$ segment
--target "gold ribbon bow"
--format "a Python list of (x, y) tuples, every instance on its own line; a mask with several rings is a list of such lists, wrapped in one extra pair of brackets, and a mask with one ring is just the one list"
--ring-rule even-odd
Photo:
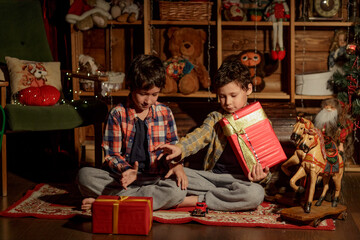
[[(128, 196), (120, 196), (120, 199), (116, 200), (117, 199), (98, 199), (95, 201), (104, 202), (113, 202), (113, 233), (116, 234), (118, 233), (118, 218), (119, 208), (120, 202), (125, 201), (125, 200), (130, 202), (131, 201), (136, 201), (147, 202), (149, 207), (150, 212), (152, 212), (152, 210), (151, 201), (147, 199), (128, 199)], [(151, 213), (150, 225), (150, 229), (151, 229), (152, 223), (152, 215)]]
[(224, 134), (228, 137), (234, 134), (236, 134), (238, 138), (239, 145), (246, 164), (251, 173), (253, 166), (255, 166), (258, 161), (257, 157), (255, 157), (256, 153), (254, 148), (253, 150), (251, 143), (250, 144), (251, 148), (250, 149), (244, 140), (241, 135), (246, 134), (245, 129), (250, 126), (262, 120), (267, 119), (267, 117), (263, 109), (261, 108), (243, 117), (238, 119), (235, 122), (233, 115), (231, 114), (225, 116), (229, 123), (231, 127), (227, 125), (223, 127)]

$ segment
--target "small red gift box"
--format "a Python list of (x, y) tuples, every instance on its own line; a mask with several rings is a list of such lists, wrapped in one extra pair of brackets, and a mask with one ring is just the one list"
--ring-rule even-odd
[(246, 176), (251, 172), (252, 168), (259, 161), (264, 169), (267, 165), (269, 168), (278, 164), (286, 160), (287, 158), (277, 137), (259, 101), (246, 106), (234, 113), (228, 115), (219, 122), (223, 129), (224, 133), (227, 137), (236, 156)]
[(93, 233), (128, 234), (147, 235), (151, 229), (152, 223), (153, 205), (153, 201), (152, 197), (133, 197), (105, 196), (101, 195), (96, 199), (92, 206), (92, 223)]

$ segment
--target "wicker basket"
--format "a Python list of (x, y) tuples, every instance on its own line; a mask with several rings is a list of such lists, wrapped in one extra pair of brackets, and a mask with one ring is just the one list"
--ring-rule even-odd
[(187, 21), (202, 20), (210, 20), (211, 16), (211, 8), (213, 4), (212, 2), (186, 2), (182, 1), (176, 2), (163, 1), (159, 1), (160, 16), (160, 20), (183, 20)]

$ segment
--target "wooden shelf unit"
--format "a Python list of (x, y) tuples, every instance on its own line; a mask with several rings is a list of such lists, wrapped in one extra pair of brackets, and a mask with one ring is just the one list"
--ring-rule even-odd
[[(212, 34), (217, 36), (212, 36), (211, 43), (215, 47), (215, 52), (211, 57), (211, 61), (216, 62), (213, 68), (220, 66), (224, 57), (233, 52), (237, 53), (244, 49), (243, 46), (229, 50), (229, 42), (233, 39), (228, 39), (229, 32), (240, 35), (243, 32), (250, 33), (256, 31), (263, 32), (261, 36), (257, 39), (259, 47), (259, 51), (269, 51), (268, 43), (263, 43), (264, 35), (272, 33), (272, 23), (264, 21), (255, 22), (251, 21), (242, 22), (226, 21), (222, 20), (222, 13), (221, 0), (217, 0), (212, 7), (217, 9), (211, 12), (215, 13), (209, 21), (164, 21), (155, 19), (151, 19), (152, 14), (151, 11), (150, 0), (144, 0), (144, 14), (143, 19), (132, 23), (120, 23), (114, 20), (108, 22), (111, 28), (143, 28), (143, 52), (146, 54), (154, 54), (153, 44), (154, 38), (153, 33), (154, 29), (166, 29), (172, 26), (189, 27), (202, 28), (207, 31), (210, 26)], [(297, 7), (295, 0), (288, 0), (290, 11), (290, 20), (283, 23), (284, 29), (284, 42), (286, 50), (286, 57), (281, 63), (280, 69), (270, 77), (274, 80), (265, 79), (266, 82), (271, 80), (272, 89), (266, 89), (262, 92), (252, 94), (251, 98), (279, 100), (288, 100), (292, 103), (299, 99), (308, 100), (322, 100), (333, 96), (321, 96), (301, 95), (295, 94), (295, 76), (297, 71), (296, 66), (298, 47), (297, 39), (304, 30), (309, 32), (310, 36), (315, 31), (333, 31), (338, 28), (349, 28), (354, 26), (353, 22), (324, 21), (302, 22), (296, 21), (296, 15), (295, 11)], [(71, 32), (73, 69), (75, 72), (78, 67), (78, 56), (84, 52), (83, 39), (83, 33), (72, 29)], [(106, 29), (106, 38), (105, 54), (107, 54), (106, 66), (110, 66), (109, 62), (111, 57), (108, 53), (112, 43), (111, 42), (109, 30)], [(204, 97), (206, 99), (208, 94), (202, 94), (201, 92), (189, 95), (198, 98)], [(111, 93), (112, 96), (123, 96), (127, 94), (125, 89), (117, 93)], [(179, 94), (165, 95), (169, 97), (186, 98), (190, 96)], [(79, 90), (81, 86), (74, 86), (74, 90)], [(250, 45), (255, 45), (249, 36)], [(88, 95), (83, 92), (79, 95)]]
[[(111, 31), (108, 29), (136, 29), (142, 33), (143, 47), (143, 53), (148, 54), (154, 54), (152, 43), (154, 39), (153, 33), (154, 29), (166, 29), (172, 26), (201, 28), (212, 33), (211, 43), (214, 48), (211, 60), (218, 69), (224, 58), (232, 52), (239, 52), (245, 48), (236, 48), (236, 46), (229, 50), (229, 38), (243, 34), (248, 37), (249, 33), (258, 31), (263, 33), (262, 37), (257, 38), (260, 52), (264, 50), (269, 52), (269, 43), (262, 42), (271, 36), (272, 28), (272, 23), (264, 21), (257, 22), (251, 21), (244, 22), (222, 21), (222, 13), (221, 0), (217, 0), (212, 7), (216, 8), (210, 21), (164, 21), (151, 19), (151, 13), (150, 0), (144, 0), (144, 14), (143, 19), (134, 23), (120, 23), (114, 20), (109, 21), (109, 27), (105, 30), (105, 47), (104, 45), (105, 66), (111, 71), (111, 55), (109, 52), (113, 43), (111, 39)], [(314, 101), (318, 103), (322, 100), (334, 96), (330, 95), (322, 96), (302, 95), (296, 94), (295, 89), (296, 84), (295, 75), (299, 72), (297, 62), (299, 59), (299, 39), (303, 39), (305, 33), (316, 42), (317, 34), (328, 33), (339, 28), (351, 28), (356, 24), (352, 22), (324, 21), (302, 22), (296, 21), (295, 11), (297, 7), (297, 0), (287, 0), (290, 8), (290, 20), (283, 23), (284, 29), (284, 41), (286, 53), (286, 57), (281, 63), (278, 71), (273, 74), (276, 78), (270, 83), (275, 85), (274, 90), (266, 89), (262, 92), (250, 94), (250, 99), (261, 99), (275, 101), (287, 101), (298, 106), (297, 107), (300, 111), (315, 114), (319, 109), (320, 104), (312, 105)], [(78, 59), (79, 55), (84, 53), (84, 33), (71, 28), (71, 38), (73, 71), (78, 70)], [(184, 95), (179, 93), (173, 94), (160, 94), (160, 97), (173, 98), (175, 102), (188, 98), (204, 99), (215, 98), (216, 100), (216, 95), (205, 90), (189, 95)], [(93, 96), (88, 92), (81, 91), (79, 85), (73, 86), (74, 100), (84, 96)], [(319, 44), (323, 48), (320, 62), (324, 65), (327, 61), (328, 50), (326, 44)], [(109, 96), (120, 97), (126, 97), (129, 93), (128, 89), (110, 93)], [(303, 100), (312, 102), (307, 106), (303, 106)], [(359, 169), (358, 165), (354, 165), (357, 167), (347, 167), (347, 170), (352, 169)], [(328, 46), (330, 46), (331, 36), (326, 39)], [(139, 36), (136, 38), (131, 36), (131, 41), (138, 41)], [(249, 37), (250, 45), (255, 43)], [(125, 69), (124, 64), (122, 61), (122, 68)], [(328, 70), (323, 66), (321, 70)], [(311, 53), (307, 58), (312, 58)], [(267, 85), (269, 80), (265, 78)], [(133, 35), (133, 30), (129, 32)], [(118, 54), (122, 58), (126, 57)], [(122, 41), (120, 38), (116, 41)], [(135, 46), (130, 45), (130, 48)]]
[[(295, 10), (296, 9), (295, 0), (290, 0), (290, 9), (291, 13), (290, 24), (290, 37), (289, 35), (290, 43), (290, 77), (291, 81), (290, 86), (291, 89), (290, 94), (290, 101), (294, 103), (296, 99), (317, 100), (321, 100), (333, 97), (332, 95), (318, 96), (304, 95), (300, 95), (296, 94), (295, 89), (296, 84), (295, 80), (296, 70), (296, 51), (297, 47), (296, 44), (296, 40), (297, 32), (312, 30), (313, 29), (319, 31), (323, 28), (327, 30), (331, 29), (333, 31), (338, 28), (352, 27), (356, 24), (353, 22), (328, 21), (316, 21), (302, 22), (296, 21)], [(328, 59), (325, 59), (326, 64)], [(322, 70), (327, 70), (326, 68)]]

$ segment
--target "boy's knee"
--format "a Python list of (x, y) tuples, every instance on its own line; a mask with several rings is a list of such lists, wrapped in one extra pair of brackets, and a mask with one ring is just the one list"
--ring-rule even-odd
[(78, 172), (77, 179), (77, 183), (82, 186), (85, 185), (90, 182), (93, 174), (91, 173), (93, 169), (90, 167), (82, 167)]
[(183, 201), (186, 196), (187, 192), (186, 190), (182, 190), (181, 188), (176, 186), (176, 187), (171, 188), (171, 193), (170, 193), (173, 198), (173, 200), (178, 201)]
[(252, 184), (250, 185), (249, 194), (249, 200), (250, 198), (254, 208), (255, 208), (263, 202), (265, 195), (265, 191), (263, 187), (261, 185), (257, 184)]
[(175, 181), (173, 182), (168, 182), (169, 186), (168, 184), (166, 195), (170, 198), (171, 198), (173, 202), (179, 202), (183, 201), (186, 196), (187, 192), (186, 190), (182, 190), (181, 187), (177, 186), (176, 182)]

